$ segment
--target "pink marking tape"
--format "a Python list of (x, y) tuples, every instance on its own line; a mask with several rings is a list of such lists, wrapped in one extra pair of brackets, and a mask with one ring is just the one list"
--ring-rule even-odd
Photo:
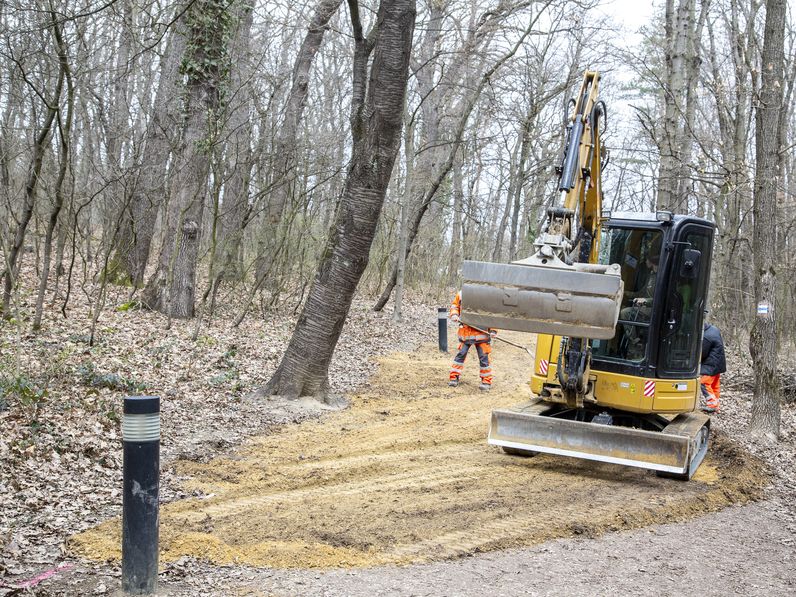
[(74, 565), (69, 563), (62, 563), (54, 568), (47, 570), (32, 578), (13, 585), (14, 588), (28, 588), (33, 587), (50, 578), (56, 574), (70, 569), (74, 567)]

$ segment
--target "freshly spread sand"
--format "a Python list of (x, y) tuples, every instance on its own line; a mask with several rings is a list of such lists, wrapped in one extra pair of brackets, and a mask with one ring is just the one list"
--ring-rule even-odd
[[(577, 535), (593, 536), (604, 532), (690, 518), (758, 497), (766, 479), (758, 463), (723, 438), (713, 436), (709, 455), (693, 480), (687, 483), (657, 477), (648, 471), (545, 455), (529, 458), (509, 456), (485, 443), (490, 411), (529, 399), (527, 380), (532, 362), (527, 353), (499, 342), (493, 351), (495, 385), (491, 393), (479, 393), (476, 355), (469, 356), (460, 388), (447, 388), (448, 357), (429, 345), (412, 354), (398, 353), (384, 359), (368, 390), (352, 397), (352, 407), (317, 420), (284, 427), (277, 433), (249, 441), (231, 457), (216, 459), (208, 463), (178, 462), (178, 473), (191, 477), (186, 488), (200, 490), (209, 497), (170, 503), (161, 509), (161, 562), (169, 562), (188, 555), (220, 564), (235, 563), (274, 568), (360, 567), (439, 560), (477, 552), (535, 544), (549, 539)], [(69, 540), (73, 553), (95, 560), (120, 559), (120, 520), (112, 520)], [(527, 343), (529, 336), (504, 333), (510, 340)]]

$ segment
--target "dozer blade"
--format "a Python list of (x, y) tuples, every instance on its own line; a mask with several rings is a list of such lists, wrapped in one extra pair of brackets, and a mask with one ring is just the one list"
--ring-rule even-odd
[[(608, 339), (614, 337), (622, 296), (623, 286), (618, 266), (587, 266), (592, 271), (582, 271), (573, 267), (565, 269), (536, 265), (502, 264), (473, 261), (464, 261), (462, 268), (464, 282), (462, 288), (462, 322), (483, 329), (491, 328), (583, 338)], [(600, 267), (607, 273), (591, 273)]]
[(493, 411), (488, 442), (514, 453), (540, 452), (654, 470), (665, 475), (687, 480), (695, 473), (707, 450), (709, 430), (709, 419), (701, 415), (688, 413), (679, 415), (660, 432), (571, 420), (551, 416), (556, 410), (555, 406), (537, 399), (513, 408)]

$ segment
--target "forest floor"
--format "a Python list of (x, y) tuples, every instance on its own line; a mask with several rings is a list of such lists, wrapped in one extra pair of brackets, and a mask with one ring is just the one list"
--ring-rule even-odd
[[(411, 303), (400, 327), (362, 301), (355, 304), (332, 366), (333, 389), (350, 399), (349, 409), (328, 412), (311, 402), (289, 403), (252, 394), (274, 370), (295, 320), (292, 316), (250, 317), (240, 329), (230, 329), (231, 314), (222, 314), (192, 342), (193, 323), (175, 322), (168, 332), (160, 315), (134, 310), (108, 310), (94, 346), (85, 344), (86, 317), (47, 320), (44, 332), (33, 336), (10, 324), (1, 324), (4, 384), (14, 366), (31, 386), (0, 409), (0, 596), (22, 594), (59, 595), (111, 594), (118, 588), (120, 474), (119, 401), (126, 392), (139, 390), (163, 396), (163, 454), (160, 592), (165, 595), (412, 595), (541, 594), (789, 594), (796, 586), (791, 578), (796, 542), (796, 471), (794, 454), (796, 411), (791, 403), (783, 412), (783, 438), (777, 443), (753, 441), (743, 434), (750, 401), (748, 367), (739, 362), (726, 378), (721, 413), (714, 417), (715, 435), (707, 461), (689, 484), (660, 478), (646, 471), (545, 456), (528, 459), (508, 456), (484, 443), (490, 410), (527, 400), (528, 353), (498, 342), (493, 353), (496, 382), (490, 394), (477, 391), (477, 365), (469, 358), (462, 386), (451, 390), (446, 384), (449, 357), (435, 350), (435, 309)], [(529, 336), (505, 333), (504, 337), (527, 344)]]

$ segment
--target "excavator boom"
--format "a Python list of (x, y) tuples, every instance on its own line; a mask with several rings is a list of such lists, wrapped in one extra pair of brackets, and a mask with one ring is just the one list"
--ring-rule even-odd
[(569, 103), (570, 113), (567, 118), (565, 151), (558, 171), (561, 205), (548, 210), (548, 218), (535, 244), (536, 253), (527, 259), (509, 264), (499, 264), (465, 261), (462, 270), (464, 281), (462, 292), (463, 317), (475, 325), (529, 332), (558, 334), (578, 338), (612, 338), (616, 327), (623, 287), (618, 266), (597, 266), (601, 217), (601, 172), (603, 161), (599, 129), (606, 112), (604, 104), (598, 100), (599, 73), (588, 71), (584, 76), (579, 92)]

